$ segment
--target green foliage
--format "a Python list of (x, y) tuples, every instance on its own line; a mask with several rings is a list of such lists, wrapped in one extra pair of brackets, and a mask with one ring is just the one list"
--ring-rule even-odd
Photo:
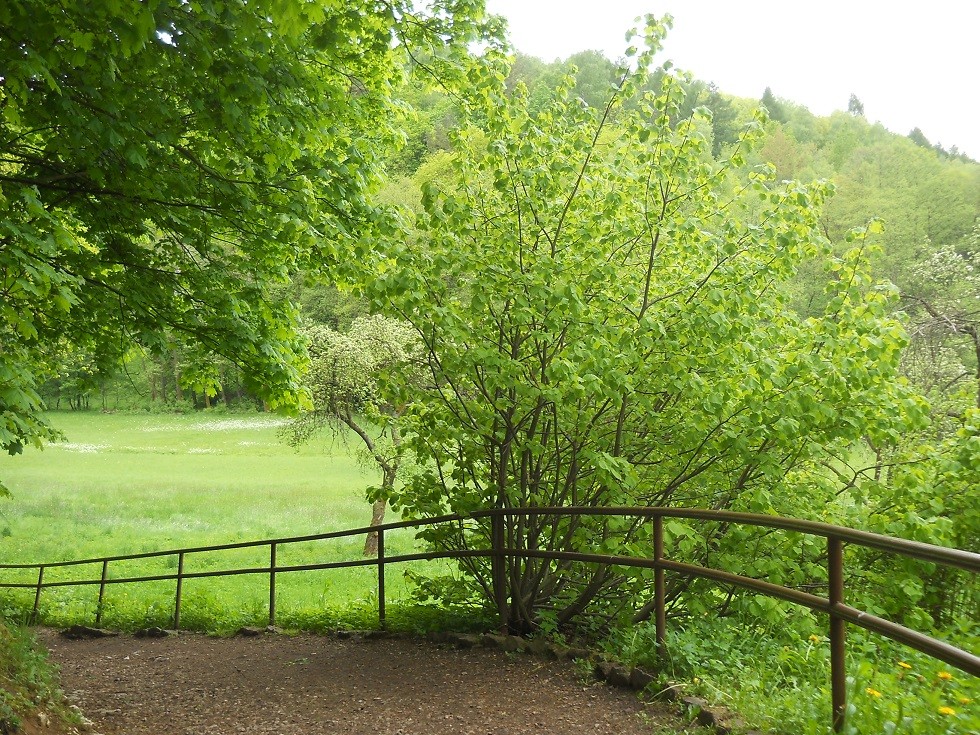
[(908, 135), (907, 137), (920, 147), (929, 148), (933, 147), (919, 127), (915, 127)]
[[(714, 618), (700, 617), (668, 629), (668, 660), (657, 659), (654, 627), (647, 625), (628, 628), (605, 642), (610, 655), (629, 664), (638, 664), (661, 673), (662, 681), (682, 681), (685, 691), (736, 710), (748, 726), (786, 735), (825, 735), (830, 733), (830, 651), (824, 628), (810, 613), (787, 607), (781, 623), (760, 627), (744, 617)], [(940, 733), (966, 735), (979, 725), (975, 703), (980, 690), (976, 679), (950, 669), (938, 661), (852, 628), (848, 638), (848, 712), (844, 732), (854, 735), (879, 735)]]
[(714, 85), (707, 85), (707, 97), (704, 104), (711, 112), (712, 134), (712, 153), (716, 158), (721, 155), (723, 147), (737, 143), (739, 130), (738, 119), (738, 114), (731, 100), (720, 92)]
[(591, 107), (603, 107), (607, 102), (610, 91), (619, 81), (621, 74), (616, 65), (605, 57), (600, 51), (582, 51), (568, 57), (565, 63), (566, 70), (574, 77), (575, 81), (572, 93)]
[[(889, 314), (896, 294), (870, 277), (865, 233), (851, 233), (849, 251), (835, 260), (818, 230), (818, 211), (830, 188), (825, 184), (775, 183), (762, 171), (742, 172), (746, 150), (759, 140), (759, 124), (750, 126), (720, 161), (713, 160), (707, 116), (679, 117), (683, 81), (662, 71), (657, 93), (634, 97), (648, 82), (652, 51), (645, 51), (603, 107), (585, 106), (574, 97), (569, 79), (539, 113), (524, 92), (508, 97), (498, 86), (504, 74), (472, 76), (474, 116), (487, 130), (460, 130), (458, 175), (452, 187), (426, 186), (417, 237), (387, 242), (364, 280), (363, 289), (377, 309), (388, 309), (414, 326), (429, 356), (432, 387), (404, 386), (413, 449), (428, 462), (391, 500), (414, 516), (498, 506), (680, 504), (771, 512), (785, 506), (778, 500), (788, 469), (824, 459), (832, 449), (870, 435), (881, 441), (897, 437), (921, 411), (916, 399), (895, 380), (905, 332)], [(592, 600), (614, 617), (630, 604), (628, 594), (603, 599), (602, 590), (620, 577), (607, 569), (527, 560), (508, 570), (512, 618), (520, 629), (537, 625), (539, 611), (552, 606), (559, 626), (569, 622)], [(629, 521), (594, 523), (532, 519), (507, 529), (509, 548), (641, 549), (649, 531)], [(789, 308), (782, 289), (803, 262), (818, 258), (831, 274), (824, 311), (804, 319)], [(488, 545), (488, 529), (476, 523), (430, 540), (441, 545)], [(491, 589), (485, 566), (465, 564), (482, 590)], [(647, 29), (649, 49), (658, 48), (664, 27), (652, 21)]]
[(290, 423), (291, 439), (301, 441), (325, 422), (338, 421), (357, 431), (353, 424), (358, 414), (363, 414), (368, 420), (383, 425), (401, 413), (400, 407), (389, 401), (383, 388), (387, 375), (393, 372), (412, 372), (412, 360), (417, 360), (418, 345), (415, 333), (408, 324), (378, 315), (355, 318), (347, 332), (339, 332), (326, 325), (315, 325), (305, 329), (310, 359), (310, 368), (307, 379), (314, 409)]
[(980, 277), (973, 271), (980, 255), (980, 225), (975, 225), (971, 234), (958, 242), (928, 249), (908, 269), (903, 297), (912, 331), (916, 338), (905, 359), (909, 377), (934, 399), (937, 428), (949, 423), (944, 418), (961, 416), (967, 406), (980, 407)]
[(782, 123), (787, 121), (787, 116), (784, 110), (783, 103), (778, 100), (769, 87), (766, 87), (761, 99), (761, 103), (771, 119)]
[[(905, 444), (886, 459), (891, 471), (875, 480), (868, 477), (851, 490), (854, 504), (851, 517), (844, 520), (881, 533), (970, 551), (980, 546), (980, 512), (976, 507), (975, 496), (980, 477), (980, 411), (969, 409), (959, 429), (941, 441)], [(853, 576), (856, 594), (869, 611), (923, 627), (955, 631), (961, 623), (969, 633), (969, 621), (976, 621), (980, 612), (980, 589), (974, 576), (956, 570), (864, 551), (855, 559)], [(890, 594), (893, 589), (901, 589), (902, 595)]]
[[(926, 251), (920, 260), (908, 265), (903, 299), (913, 340), (903, 356), (903, 372), (931, 401), (931, 421), (924, 430), (907, 435), (893, 445), (870, 444), (875, 456), (846, 486), (854, 503), (842, 522), (866, 527), (889, 534), (962, 549), (975, 549), (980, 543), (980, 516), (974, 508), (980, 458), (976, 438), (980, 396), (978, 364), (977, 280), (973, 272), (976, 235), (960, 243), (961, 251), (948, 245)], [(960, 621), (975, 619), (980, 611), (980, 590), (968, 574), (920, 563), (864, 552), (856, 565), (864, 599), (871, 610), (926, 626), (953, 627)], [(903, 596), (881, 597), (880, 589), (901, 588)]]
[[(360, 438), (369, 456), (382, 473), (381, 486), (368, 492), (374, 505), (371, 525), (383, 522), (387, 499), (395, 483), (402, 460), (400, 417), (404, 410), (404, 404), (392, 400), (384, 387), (388, 375), (398, 372), (404, 381), (417, 374), (418, 341), (412, 327), (399, 321), (377, 316), (355, 318), (346, 334), (324, 325), (311, 326), (305, 333), (309, 341), (310, 367), (308, 378), (314, 409), (303, 414), (288, 425), (283, 433), (295, 445), (308, 440), (317, 430), (325, 427), (346, 427)], [(372, 532), (365, 546), (365, 555), (377, 554), (377, 534)]]
[[(907, 139), (875, 131), (863, 121), (841, 114), (834, 119), (840, 130), (832, 132), (838, 152), (829, 151), (832, 164), (838, 167), (839, 196), (829, 204), (823, 220), (832, 239), (838, 240), (847, 229), (879, 216), (887, 223), (878, 270), (905, 291), (913, 266), (929, 255), (933, 248), (956, 245), (971, 234), (980, 204), (980, 166), (940, 160), (934, 153), (917, 147)], [(852, 143), (846, 144), (846, 136), (853, 135)], [(833, 157), (840, 156), (840, 163), (833, 164)], [(871, 132), (872, 140), (860, 140)]]
[(355, 317), (364, 315), (366, 308), (363, 303), (349, 294), (340, 291), (336, 286), (307, 281), (307, 279), (299, 277), (294, 279), (291, 285), (292, 293), (290, 297), (299, 304), (303, 324), (325, 324), (337, 329), (346, 330)]
[[(0, 415), (0, 446), (11, 454), (57, 435), (41, 414), (42, 398), (84, 402), (100, 390), (136, 342), (150, 352), (134, 384), (181, 407), (221, 386), (296, 408), (306, 344), (294, 334), (298, 301), (310, 328), (313, 407), (304, 427), (339, 414), (395, 436), (406, 417), (410, 445), (424, 460), (393, 498), (410, 515), (549, 504), (689, 504), (812, 517), (959, 548), (978, 548), (978, 365), (976, 265), (980, 167), (913, 130), (907, 141), (867, 122), (856, 96), (843, 112), (821, 119), (765, 90), (770, 122), (757, 117), (710, 85), (651, 66), (649, 52), (630, 52), (638, 72), (587, 51), (551, 65), (519, 54), (509, 67), (462, 62), (480, 14), (475, 2), (440, 2), (423, 18), (404, 4), (338, 6), (266, 0), (229, 10), (227, 4), (121, 0), (77, 9), (21, 0), (0, 7)], [(105, 435), (54, 451), (64, 488), (28, 479), (35, 501), (5, 516), (4, 543), (31, 558), (106, 553), (322, 530), (324, 521), (357, 526), (364, 478), (349, 457), (334, 457), (324, 476), (323, 446), (280, 463), (266, 440), (236, 431), (198, 457), (209, 430), (147, 448), (124, 425), (117, 447)], [(826, 650), (812, 619), (770, 599), (674, 581), (672, 614), (691, 625), (671, 638), (674, 672), (736, 693), (738, 708), (798, 733), (827, 721)], [(522, 630), (554, 631), (574, 620), (589, 634), (643, 613), (648, 574), (530, 560), (507, 568), (511, 620)], [(863, 732), (966, 731), (973, 726), (957, 699), (974, 697), (924, 659), (914, 661), (915, 678), (867, 643), (852, 664), (851, 719)], [(944, 626), (955, 640), (975, 640), (980, 595), (965, 575), (855, 550), (848, 558), (852, 603), (913, 625)], [(822, 546), (812, 539), (672, 521), (664, 524), (671, 555), (799, 587), (825, 584)], [(317, 630), (374, 625), (370, 575), (283, 580), (283, 624)], [(487, 566), (466, 562), (463, 577), (428, 578), (439, 565), (410, 572), (419, 599), (444, 605), (403, 608), (406, 629), (486, 624), (492, 587)], [(544, 523), (511, 524), (507, 546), (649, 553), (649, 528), (628, 521)], [(184, 622), (194, 629), (222, 630), (263, 622), (264, 589), (237, 583), (187, 591)], [(106, 618), (122, 628), (169, 624), (172, 587), (111, 595)], [(89, 597), (50, 591), (41, 610), (49, 623), (90, 620), (95, 605)], [(467, 522), (427, 540), (441, 546), (488, 546), (488, 528)], [(407, 236), (369, 201), (381, 166), (394, 175), (377, 199), (406, 208)], [(330, 268), (363, 280), (363, 302), (313, 284)], [(404, 72), (455, 83), (466, 73), (471, 97), (463, 102)], [(298, 549), (295, 562), (353, 555), (350, 549)], [(931, 400), (933, 424), (923, 428), (924, 404), (895, 377), (901, 372)], [(369, 302), (406, 320), (358, 319)], [(653, 634), (642, 628), (628, 647), (642, 660)], [(389, 464), (405, 450), (390, 443), (371, 450)], [(833, 176), (834, 187), (780, 180)], [(909, 338), (893, 314), (901, 305), (913, 345), (898, 358)], [(748, 634), (727, 628), (729, 617), (751, 622)], [(665, 27), (651, 22), (648, 41), (656, 48)], [(393, 549), (414, 550), (413, 539), (395, 534)]]
[(61, 691), (58, 687), (56, 671), (47, 659), (46, 653), (25, 629), (0, 622), (0, 731), (14, 733), (20, 731), (22, 719), (31, 716), (40, 709), (55, 720), (67, 724), (71, 721)]
[(213, 355), (224, 355), (243, 367), (247, 388), (274, 405), (294, 408), (300, 401), (304, 345), (294, 334), (295, 309), (271, 288), (299, 269), (316, 271), (346, 257), (382, 220), (368, 200), (378, 153), (397, 138), (391, 92), (408, 57), (426, 58), (428, 71), (452, 78), (453, 67), (469, 53), (465, 45), (483, 31), (479, 3), (469, 0), (433, 3), (428, 15), (417, 14), (410, 2), (328, 4), (281, 0), (240, 3), (117, 0), (64, 6), (36, 0), (15, 0), (0, 7), (0, 64), (4, 70), (0, 104), (0, 326), (0, 447), (10, 452), (54, 436), (41, 417), (37, 387), (51, 367), (53, 351), (67, 341), (102, 364), (117, 362), (136, 341), (155, 353), (183, 346), (194, 352), (184, 379), (205, 392), (219, 380), (211, 368)]

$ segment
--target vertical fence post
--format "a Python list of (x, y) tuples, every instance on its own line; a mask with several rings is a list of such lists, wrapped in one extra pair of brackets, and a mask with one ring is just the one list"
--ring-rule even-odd
[(276, 607), (276, 568), (277, 544), (274, 542), (270, 544), (270, 565), (269, 588), (269, 611), (268, 624), (270, 627), (275, 625)]
[(179, 630), (180, 622), (181, 603), (184, 565), (184, 552), (178, 553), (178, 565), (175, 600), (175, 607), (173, 625), (174, 630)]
[(664, 554), (663, 517), (659, 514), (654, 516), (654, 542), (655, 580), (654, 591), (656, 638), (659, 656), (664, 656), (666, 652), (666, 615), (665, 606), (666, 602), (665, 577), (665, 571), (662, 565)]
[(498, 508), (491, 517), (491, 542), (492, 546), (491, 565), (491, 574), (493, 591), (499, 618), (500, 633), (506, 635), (509, 631), (509, 617), (507, 603), (506, 578), (506, 567), (504, 549), (505, 534), (502, 508)]
[(107, 576), (108, 559), (102, 561), (102, 567), (98, 599), (96, 613), (95, 624), (97, 627), (101, 625), (104, 606), (104, 598)]
[(846, 675), (845, 652), (846, 622), (836, 614), (836, 606), (844, 602), (843, 545), (839, 538), (828, 537), (828, 597), (830, 612), (831, 679), (833, 730), (840, 733), (843, 729), (846, 713)]
[(37, 580), (35, 597), (30, 620), (31, 624), (36, 624), (39, 611), (39, 604), (43, 583), (44, 565), (40, 565), (38, 568), (38, 578)]
[(379, 528), (377, 532), (377, 539), (378, 547), (377, 551), (378, 569), (378, 599), (379, 629), (386, 630), (385, 586), (385, 543), (384, 530)]

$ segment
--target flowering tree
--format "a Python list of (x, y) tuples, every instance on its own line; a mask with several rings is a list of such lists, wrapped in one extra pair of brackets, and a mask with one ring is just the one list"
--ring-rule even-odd
[[(286, 435), (293, 444), (304, 441), (318, 430), (345, 427), (356, 434), (381, 472), (381, 485), (372, 493), (373, 505), (371, 525), (383, 523), (389, 495), (393, 490), (402, 458), (399, 422), (405, 405), (389, 395), (384, 388), (387, 374), (397, 370), (403, 375), (417, 372), (412, 359), (417, 357), (418, 346), (415, 332), (405, 323), (380, 316), (356, 318), (347, 332), (340, 332), (322, 324), (305, 329), (311, 366), (306, 380), (313, 400), (313, 409), (302, 414), (289, 425)], [(363, 552), (366, 556), (377, 554), (377, 533), (370, 533)]]

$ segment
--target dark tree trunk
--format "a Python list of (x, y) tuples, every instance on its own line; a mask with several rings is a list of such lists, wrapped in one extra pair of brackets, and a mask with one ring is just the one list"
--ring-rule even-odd
[(175, 385), (176, 402), (183, 402), (184, 398), (183, 391), (181, 384), (180, 373), (180, 368), (177, 357), (174, 355), (173, 364), (173, 369)]
[(225, 372), (222, 367), (219, 374), (220, 386), (219, 384), (220, 396), (226, 407), (230, 408), (232, 404), (231, 397), (225, 386), (226, 382)]

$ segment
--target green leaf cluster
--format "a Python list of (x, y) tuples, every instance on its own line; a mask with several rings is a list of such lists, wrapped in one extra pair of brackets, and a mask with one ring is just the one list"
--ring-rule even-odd
[(342, 261), (383, 225), (384, 218), (369, 201), (379, 154), (397, 138), (392, 93), (410, 56), (425, 60), (428, 70), (448, 74), (469, 54), (467, 43), (485, 31), (479, 3), (469, 0), (436, 2), (423, 14), (410, 3), (201, 0), (113, 0), (73, 3), (13, 0), (0, 6), (0, 443), (8, 452), (52, 436), (39, 414), (37, 387), (51, 367), (51, 352), (68, 343), (106, 364), (118, 362), (134, 344), (158, 353), (184, 348), (197, 355), (183, 372), (188, 384), (213, 392), (215, 355), (227, 356), (243, 369), (248, 389), (274, 407), (294, 408), (301, 403), (304, 343), (295, 336), (296, 311), (276, 287), (300, 270), (315, 274)]

